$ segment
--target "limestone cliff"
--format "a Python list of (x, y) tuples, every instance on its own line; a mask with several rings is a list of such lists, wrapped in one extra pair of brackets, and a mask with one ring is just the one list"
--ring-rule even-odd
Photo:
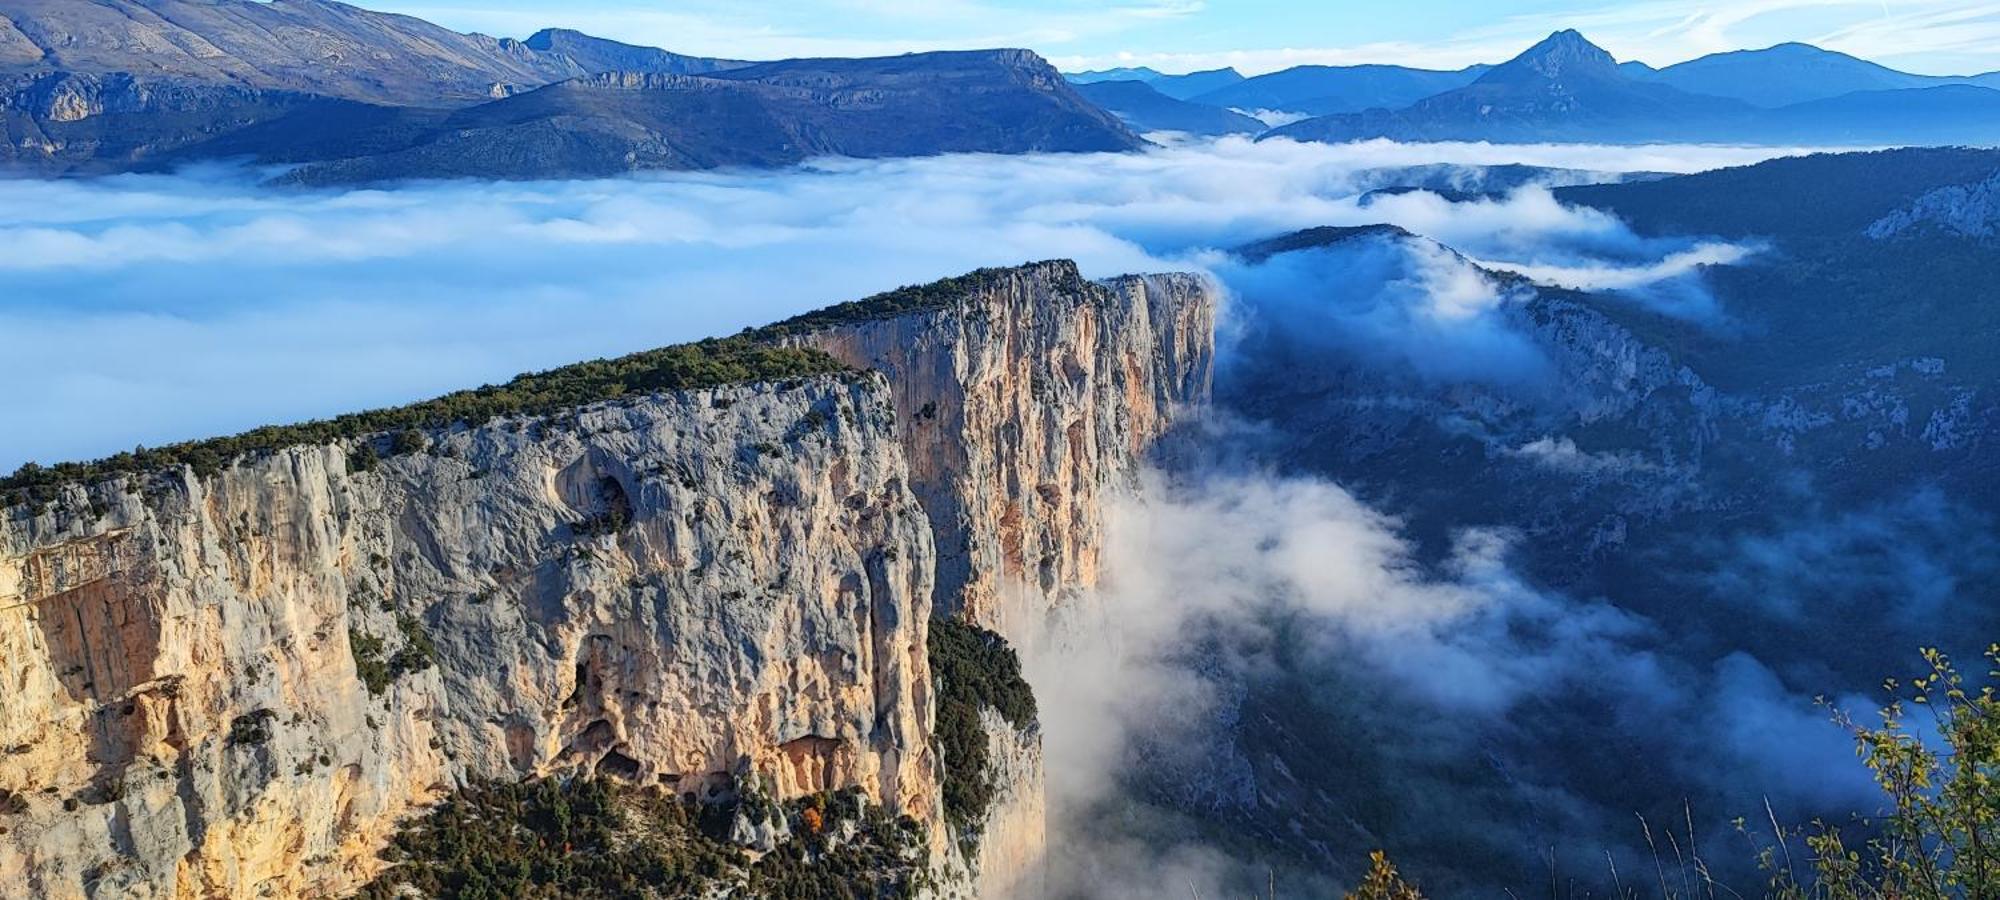
[(1016, 729), (1003, 717), (988, 709), (981, 715), (998, 792), (988, 816), (973, 872), (974, 896), (985, 898), (1030, 898), (1043, 896), (1047, 809), (1043, 750), (1039, 731), (1025, 732)]
[[(935, 765), (925, 745), (929, 707), (922, 651), (930, 604), (930, 534), (907, 484), (880, 380), (821, 379), (792, 391), (752, 386), (592, 407), (553, 422), (514, 420), (440, 436), (430, 448), (357, 473), (347, 447), (296, 448), (204, 480), (182, 474), (148, 486), (129, 479), (74, 490), (40, 515), (10, 518), (0, 539), (0, 588), (15, 596), (0, 627), (9, 690), (0, 697), (0, 780), (26, 807), (9, 818), (0, 882), (46, 896), (241, 896), (339, 891), (371, 858), (398, 816), (468, 776), (523, 776), (583, 768), (697, 793), (734, 774), (757, 771), (791, 794), (856, 784), (919, 819), (934, 819)], [(363, 680), (372, 663), (388, 672), (379, 698)]]
[(1214, 291), (1206, 281), (1190, 275), (1129, 277), (1098, 283), (1084, 281), (1070, 262), (1051, 262), (1009, 271), (941, 307), (820, 332), (806, 340), (854, 366), (887, 372), (914, 487), (936, 530), (939, 606), (944, 611), (964, 610), (972, 620), (1019, 643), (1023, 626), (1043, 621), (1052, 607), (1097, 582), (1105, 500), (1113, 492), (1133, 489), (1144, 451), (1173, 423), (1178, 408), (1207, 400), (1213, 363)]
[[(1192, 275), (1132, 276), (1101, 282), (1085, 281), (1071, 262), (1056, 261), (998, 272), (930, 307), (810, 332), (801, 340), (855, 366), (887, 373), (914, 490), (934, 526), (938, 606), (943, 614), (959, 613), (1021, 646), (1067, 602), (1098, 583), (1107, 501), (1133, 489), (1147, 451), (1186, 406), (1207, 402), (1212, 380), (1216, 294), (1211, 283)], [(990, 716), (986, 726), (1003, 785), (971, 865), (980, 896), (1035, 896), (1045, 841), (1040, 735), (1017, 733)]]
[[(147, 898), (340, 895), (381, 867), (376, 853), (403, 819), (468, 781), (588, 772), (706, 799), (726, 798), (745, 777), (786, 797), (855, 786), (946, 843), (926, 635), (934, 604), (992, 616), (1006, 603), (1047, 604), (1094, 578), (1102, 500), (1128, 485), (1148, 442), (1207, 387), (1214, 299), (1203, 283), (1179, 275), (1087, 283), (1066, 263), (1000, 272), (990, 287), (908, 315), (855, 320), (811, 331), (809, 340), (881, 370), (627, 396), (542, 414), (275, 449), (200, 472), (187, 466), (61, 484), (48, 496), (0, 510), (0, 896)], [(989, 722), (1001, 789), (970, 876), (990, 890), (1030, 878), (1041, 849), (1039, 734)]]

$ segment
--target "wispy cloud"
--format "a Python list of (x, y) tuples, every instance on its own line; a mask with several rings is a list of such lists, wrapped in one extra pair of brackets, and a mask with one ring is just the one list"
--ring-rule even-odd
[(1756, 249), (1744, 245), (1714, 242), (1703, 242), (1653, 261), (1631, 265), (1600, 265), (1524, 264), (1502, 261), (1482, 261), (1486, 267), (1522, 275), (1539, 283), (1576, 290), (1597, 291), (1629, 290), (1696, 273), (1707, 267), (1737, 264), (1752, 255)]
[[(1133, 841), (1131, 794), (1177, 796), (1182, 807), (1214, 812), (1219, 823), (1282, 821), (1297, 829), (1337, 866), (1357, 862), (1367, 849), (1427, 847), (1437, 855), (1430, 874), (1476, 878), (1480, 859), (1560, 853), (1564, 865), (1601, 866), (1608, 851), (1625, 860), (1642, 839), (1632, 815), (1652, 778), (1707, 788), (1742, 804), (1767, 796), (1782, 809), (1865, 802), (1871, 785), (1852, 759), (1851, 740), (1757, 657), (1739, 651), (1714, 660), (1676, 654), (1677, 630), (1609, 603), (1538, 589), (1511, 566), (1523, 535), (1504, 529), (1462, 528), (1440, 561), (1425, 563), (1401, 524), (1327, 480), (1224, 470), (1187, 472), (1148, 481), (1143, 501), (1115, 507), (1109, 519), (1101, 595), (1024, 651), (1027, 671), (1042, 700), (1056, 875), (1065, 893), (1101, 897), (1240, 896), (1239, 883), (1263, 884), (1204, 846), (1198, 830), (1149, 829)], [(1308, 758), (1297, 742), (1327, 726), (1339, 730), (1337, 756), (1374, 776), (1345, 782), (1335, 772), (1288, 768)], [(1597, 768), (1610, 741), (1622, 748), (1654, 748), (1647, 773), (1605, 788), (1579, 773)], [(1554, 454), (1568, 467), (1626, 465), (1555, 441), (1524, 452)], [(1277, 722), (1267, 702), (1251, 714), (1244, 699), (1276, 684), (1314, 695), (1291, 698)], [(1283, 882), (1298, 895), (1337, 894), (1337, 887), (1296, 883), (1288, 872)], [(1452, 885), (1454, 895), (1498, 894), (1499, 885)], [(1866, 709), (1866, 698), (1844, 696), (1844, 708)], [(1544, 840), (1551, 831), (1569, 838), (1553, 851)]]

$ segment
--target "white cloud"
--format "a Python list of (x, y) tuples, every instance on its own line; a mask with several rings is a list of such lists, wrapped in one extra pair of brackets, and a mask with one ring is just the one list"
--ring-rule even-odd
[[(1379, 185), (1378, 167), (1437, 163), (1691, 170), (1754, 161), (1777, 151), (1723, 148), (1256, 143), (1233, 140), (1117, 156), (963, 157), (874, 162), (832, 161), (792, 172), (680, 174), (620, 180), (507, 184), (449, 183), (384, 190), (297, 192), (261, 189), (232, 174), (0, 182), (0, 372), (20, 389), (0, 401), (0, 467), (85, 456), (411, 400), (558, 364), (722, 333), (889, 288), (978, 268), (1052, 257), (1077, 258), (1094, 275), (1203, 266), (1218, 249), (1308, 226), (1394, 221), (1496, 260), (1546, 265), (1539, 234), (1586, 246), (1559, 259), (1590, 259), (1588, 237), (1617, 228), (1535, 196), (1504, 205), (1455, 209), (1434, 197), (1361, 207), (1356, 193)], [(1466, 281), (1428, 286), (1446, 313), (1472, 311), (1487, 300)]]
[[(1230, 896), (1232, 867), (1193, 833), (1106, 826), (1099, 803), (1133, 788), (1187, 792), (1186, 806), (1259, 821), (1311, 822), (1308, 809), (1354, 817), (1309, 836), (1339, 864), (1351, 864), (1385, 840), (1454, 835), (1526, 857), (1546, 850), (1546, 829), (1571, 821), (1566, 856), (1597, 864), (1608, 849), (1624, 857), (1640, 840), (1629, 803), (1642, 792), (1573, 783), (1562, 754), (1577, 752), (1565, 727), (1616, 735), (1621, 745), (1675, 748), (1643, 778), (1678, 777), (1736, 800), (1770, 795), (1780, 808), (1866, 801), (1871, 787), (1848, 736), (1754, 657), (1737, 652), (1720, 659), (1675, 657), (1670, 629), (1613, 605), (1533, 588), (1508, 565), (1514, 535), (1493, 529), (1463, 528), (1442, 560), (1425, 563), (1401, 525), (1325, 479), (1235, 471), (1183, 471), (1146, 479), (1143, 498), (1115, 507), (1108, 521), (1103, 590), (1023, 648), (1024, 666), (1041, 702), (1059, 892), (1105, 897)], [(1376, 778), (1337, 798), (1310, 794), (1339, 778), (1283, 769), (1304, 759), (1294, 741), (1328, 723), (1241, 721), (1243, 695), (1272, 680), (1289, 685), (1326, 685), (1324, 696), (1298, 698), (1284, 707), (1302, 716), (1330, 715), (1354, 746), (1341, 748), (1347, 759), (1383, 759)], [(1402, 823), (1380, 811), (1401, 801), (1421, 803), (1449, 818)], [(1299, 896), (1316, 896), (1338, 888), (1285, 882)], [(1486, 776), (1456, 767), (1468, 753), (1486, 762)], [(1136, 813), (1114, 802), (1109, 822), (1123, 823)], [(1537, 717), (1552, 708), (1578, 717), (1552, 721)], [(1401, 824), (1402, 834), (1370, 833)]]
[[(1176, 895), (1227, 896), (1228, 861), (1201, 843), (1153, 839), (1141, 845), (1089, 823), (1095, 804), (1125, 789), (1134, 753), (1142, 750), (1148, 767), (1170, 766), (1224, 806), (1251, 801), (1230, 797), (1256, 789), (1236, 749), (1232, 707), (1245, 683), (1285, 665), (1272, 656), (1280, 631), (1305, 634), (1313, 666), (1330, 663), (1358, 679), (1345, 687), (1368, 692), (1353, 705), (1378, 712), (1359, 725), (1384, 743), (1409, 743), (1433, 721), (1454, 736), (1496, 725), (1517, 703), (1557, 694), (1573, 682), (1652, 684), (1655, 660), (1637, 646), (1652, 626), (1609, 605), (1578, 602), (1528, 589), (1505, 565), (1508, 537), (1494, 531), (1466, 531), (1443, 566), (1421, 565), (1399, 525), (1328, 481), (1257, 474), (1202, 473), (1187, 480), (1148, 475), (1142, 499), (1118, 504), (1108, 517), (1103, 590), (1023, 648), (1024, 668), (1040, 699), (1058, 893), (1124, 898)], [(1358, 860), (1362, 850), (1337, 834), (1324, 834), (1328, 849)], [(1195, 666), (1187, 661), (1189, 647), (1216, 647)], [(1287, 882), (1292, 891), (1312, 897), (1328, 889)]]
[(1268, 109), (1233, 109), (1232, 111), (1257, 119), (1269, 128), (1278, 128), (1310, 118), (1307, 114)]
[(1520, 274), (1539, 283), (1576, 290), (1595, 291), (1629, 290), (1692, 274), (1706, 267), (1737, 264), (1754, 254), (1754, 248), (1736, 244), (1704, 242), (1685, 250), (1672, 253), (1656, 261), (1635, 266), (1578, 266), (1521, 264), (1503, 261), (1480, 261), (1488, 268)]
[(1624, 452), (1591, 452), (1582, 450), (1573, 439), (1565, 436), (1546, 436), (1509, 451), (1514, 455), (1562, 473), (1591, 476), (1598, 475), (1616, 475), (1653, 470), (1655, 466), (1635, 454)]

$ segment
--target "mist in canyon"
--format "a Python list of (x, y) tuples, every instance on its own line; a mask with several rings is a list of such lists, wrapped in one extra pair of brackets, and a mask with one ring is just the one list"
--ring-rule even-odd
[[(1748, 163), (1789, 151), (1736, 148), (1253, 143), (1226, 139), (1129, 155), (824, 162), (786, 173), (676, 175), (611, 181), (411, 185), (393, 191), (275, 192), (234, 169), (0, 186), (0, 270), (16, 288), (0, 299), (0, 375), (46, 386), (0, 399), (10, 430), (0, 467), (91, 456), (157, 443), (402, 402), (558, 364), (726, 333), (829, 303), (989, 265), (1073, 257), (1090, 276), (1175, 269), (1207, 273), (1227, 289), (1215, 407), (1167, 443), (1140, 496), (1111, 511), (1104, 586), (1022, 650), (1044, 717), (1055, 887), (1091, 896), (1229, 895), (1272, 881), (1287, 895), (1315, 894), (1385, 847), (1445, 896), (1536, 882), (1553, 866), (1595, 885), (1606, 859), (1637, 861), (1645, 843), (1639, 819), (1684, 810), (1697, 840), (1713, 843), (1767, 798), (1787, 816), (1851, 809), (1866, 801), (1870, 782), (1811, 697), (1868, 709), (1855, 673), (1766, 658), (1753, 635), (1721, 634), (1732, 603), (1805, 618), (1813, 595), (1917, 590), (1920, 604), (1949, 605), (1954, 579), (1977, 577), (1991, 522), (1934, 492), (1871, 509), (1838, 505), (1707, 547), (1707, 564), (1664, 568), (1642, 597), (1564, 572), (1595, 561), (1506, 503), (1449, 505), (1421, 495), (1484, 492), (1499, 460), (1582, 496), (1610, 483), (1651, 504), (1690, 488), (1686, 460), (1589, 448), (1543, 424), (1594, 401), (1523, 317), (1538, 290), (1580, 291), (1719, 333), (1734, 327), (1730, 309), (1704, 282), (1705, 268), (1755, 260), (1765, 247), (1717, 239), (1640, 237), (1610, 214), (1560, 204), (1549, 187)], [(1252, 260), (1232, 249), (1301, 228), (1378, 224), (1406, 230)], [(1400, 403), (1429, 428), (1492, 448), (1484, 457), (1409, 445), (1380, 412)], [(1423, 470), (1399, 488), (1370, 465), (1386, 457)], [(1679, 617), (1660, 595), (1675, 591), (1716, 609)]]
[(411, 184), (391, 190), (279, 191), (257, 186), (258, 173), (226, 169), (68, 181), (0, 181), (0, 268), (11, 288), (0, 300), (0, 376), (42, 385), (0, 400), (13, 435), (0, 449), (0, 467), (96, 456), (156, 444), (402, 402), (574, 361), (721, 334), (883, 290), (992, 265), (1072, 257), (1093, 277), (1220, 264), (1213, 251), (1303, 227), (1392, 221), (1485, 260), (1557, 267), (1590, 257), (1616, 269), (1632, 266), (1615, 220), (1558, 207), (1542, 193), (1459, 207), (1419, 195), (1364, 202), (1366, 191), (1407, 181), (1399, 169), (1423, 165), (1423, 178), (1478, 186), (1483, 165), (1520, 162), (1567, 169), (1568, 181), (1615, 170), (1690, 171), (1754, 161), (1784, 152), (1772, 149), (1359, 144), (1340, 147), (1232, 140), (1129, 155), (989, 157), (827, 162), (783, 173), (683, 174), (601, 181)]

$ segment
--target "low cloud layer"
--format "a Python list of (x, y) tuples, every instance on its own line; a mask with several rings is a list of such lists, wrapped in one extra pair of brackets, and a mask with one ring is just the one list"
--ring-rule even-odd
[[(1368, 237), (1281, 255), (1254, 264), (1227, 258), (1216, 259), (1213, 270), (1235, 294), (1236, 311), (1221, 337), (1226, 350), (1259, 328), (1281, 329), (1291, 340), (1263, 351), (1300, 354), (1297, 364), (1323, 368), (1332, 360), (1346, 360), (1386, 372), (1400, 372), (1430, 383), (1476, 382), (1512, 386), (1539, 386), (1554, 376), (1550, 364), (1533, 342), (1508, 323), (1504, 308), (1524, 301), (1523, 291), (1501, 285), (1466, 258), (1425, 238)], [(1224, 353), (1224, 366), (1232, 365), (1234, 354)]]
[[(1081, 607), (1088, 611), (1024, 653), (1043, 706), (1060, 894), (1092, 897), (1231, 896), (1262, 883), (1271, 860), (1229, 856), (1198, 823), (1136, 835), (1105, 823), (1159, 815), (1131, 797), (1205, 812), (1225, 833), (1268, 821), (1320, 828), (1294, 836), (1311, 861), (1281, 879), (1293, 896), (1329, 894), (1339, 886), (1315, 875), (1352, 878), (1366, 851), (1386, 846), (1420, 861), (1440, 896), (1478, 896), (1534, 882), (1537, 855), (1551, 845), (1585, 885), (1604, 880), (1606, 853), (1630, 867), (1644, 863), (1644, 833), (1633, 813), (1665, 804), (1677, 821), (1689, 796), (1729, 805), (1693, 813), (1700, 842), (1740, 841), (1723, 823), (1768, 801), (1786, 817), (1821, 808), (1866, 808), (1872, 787), (1844, 732), (1756, 657), (1739, 651), (1708, 662), (1674, 653), (1675, 629), (1599, 600), (1538, 589), (1516, 574), (1510, 561), (1521, 534), (1467, 526), (1443, 560), (1425, 563), (1401, 525), (1326, 480), (1252, 471), (1202, 471), (1150, 476), (1143, 497), (1111, 515), (1104, 591)], [(1330, 731), (1339, 759), (1289, 748), (1270, 756), (1272, 731), (1299, 742), (1316, 729)], [(1714, 864), (1716, 875), (1745, 876), (1750, 856), (1731, 851)], [(1873, 708), (1864, 697), (1838, 697), (1847, 709)], [(1614, 745), (1646, 761), (1604, 755)], [(1268, 721), (1273, 703), (1281, 703), (1285, 721)]]
[[(1702, 267), (1738, 263), (1757, 249), (1701, 240), (1642, 239), (1605, 214), (1565, 207), (1539, 184), (1497, 184), (1485, 167), (1516, 163), (1561, 168), (1562, 183), (1620, 170), (1690, 171), (1755, 161), (1774, 152), (1724, 148), (1255, 143), (1231, 138), (1130, 155), (827, 162), (785, 173), (718, 173), (582, 182), (416, 185), (393, 191), (286, 193), (259, 188), (241, 171), (0, 185), (0, 375), (19, 387), (0, 399), (0, 470), (415, 399), (544, 367), (719, 334), (907, 283), (1035, 259), (1076, 258), (1092, 276), (1171, 269), (1209, 270), (1231, 290), (1226, 340), (1264, 323), (1286, 327), (1305, 365), (1335, 363), (1431, 386), (1475, 382), (1515, 401), (1556, 381), (1542, 352), (1507, 323), (1527, 288), (1492, 269), (1563, 287), (1608, 291), (1669, 315), (1704, 321), (1728, 317), (1700, 285)], [(1138, 809), (1258, 826), (1264, 786), (1292, 789), (1310, 863), (1343, 862), (1393, 836), (1468, 855), (1464, 868), (1504, 879), (1522, 849), (1552, 844), (1601, 860), (1605, 845), (1634, 849), (1626, 753), (1652, 760), (1649, 787), (1696, 785), (1730, 798), (1768, 790), (1779, 804), (1843, 804), (1868, 786), (1840, 774), (1847, 742), (1788, 687), (1820, 673), (1779, 672), (1751, 654), (1682, 652), (1677, 624), (1630, 613), (1616, 596), (1574, 596), (1534, 586), (1513, 558), (1529, 536), (1506, 522), (1456, 522), (1441, 553), (1425, 554), (1403, 525), (1326, 480), (1238, 463), (1258, 457), (1264, 437), (1235, 423), (1214, 423), (1204, 464), (1155, 477), (1145, 503), (1115, 512), (1102, 602), (1024, 655), (1042, 692), (1061, 879), (1096, 896), (1241, 895), (1244, 854), (1204, 838), (1199, 821), (1148, 831)], [(1789, 611), (1787, 585), (1816, 587), (1798, 559), (1844, 584), (1862, 583), (1838, 564), (1868, 550), (1919, 576), (1941, 556), (1888, 539), (1873, 519), (1850, 518), (1826, 532), (1784, 528), (1719, 549), (1742, 563), (1707, 587), (1721, 593), (1761, 592)], [(1636, 455), (1585, 450), (1565, 434), (1530, 435), (1497, 451), (1548, 472), (1599, 480), (1654, 466)], [(1246, 264), (1226, 250), (1303, 227), (1394, 223), (1420, 237), (1366, 239)], [(1276, 772), (1253, 738), (1343, 754), (1321, 772)], [(1947, 536), (1959, 520), (1926, 494), (1910, 502)], [(1287, 896), (1322, 892), (1303, 880), (1286, 882)], [(1251, 835), (1278, 846), (1298, 833)]]
[[(0, 443), (0, 471), (30, 460), (51, 462), (410, 400), (568, 362), (718, 334), (908, 283), (1033, 259), (1075, 257), (1093, 275), (1205, 266), (1218, 249), (1311, 225), (1395, 222), (1501, 264), (1573, 265), (1617, 225), (1535, 193), (1458, 209), (1429, 194), (1359, 202), (1361, 192), (1399, 182), (1384, 167), (1525, 164), (1573, 169), (1689, 171), (1755, 161), (1782, 151), (1721, 148), (1353, 144), (1342, 147), (1228, 140), (1123, 156), (959, 157), (883, 162), (835, 161), (784, 173), (693, 174), (619, 180), (512, 184), (454, 183), (317, 194), (259, 189), (245, 173), (215, 170), (94, 180), (0, 182), (0, 374), (23, 389), (0, 401), (9, 436)], [(1618, 264), (1659, 264), (1621, 251)]]

